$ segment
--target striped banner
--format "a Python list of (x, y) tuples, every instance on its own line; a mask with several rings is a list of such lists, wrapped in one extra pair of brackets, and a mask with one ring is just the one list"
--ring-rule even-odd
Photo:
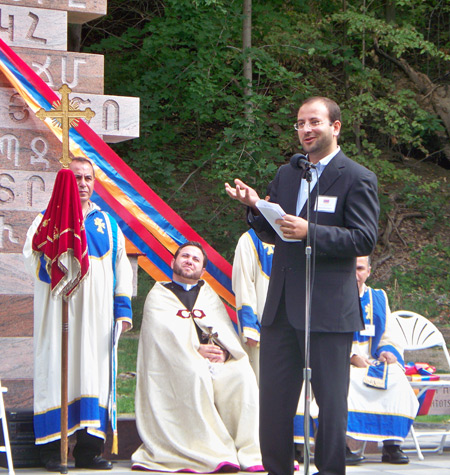
[[(109, 212), (118, 222), (126, 238), (143, 255), (138, 258), (139, 265), (156, 281), (170, 280), (172, 275), (170, 264), (174, 253), (181, 244), (187, 241), (198, 241), (204, 246), (209, 259), (204, 278), (226, 302), (235, 308), (235, 301), (231, 286), (231, 265), (200, 236), (143, 181), (84, 121), (80, 120), (76, 128), (70, 128), (70, 150), (73, 155), (86, 157), (94, 163), (96, 176), (95, 190), (92, 199), (104, 210)], [(0, 69), (35, 114), (41, 108), (50, 111), (54, 102), (61, 98), (8, 46), (0, 38)], [(51, 119), (45, 119), (45, 123), (54, 134), (62, 141), (62, 130), (54, 125)], [(236, 322), (235, 312), (228, 307), (228, 311), (232, 320)]]

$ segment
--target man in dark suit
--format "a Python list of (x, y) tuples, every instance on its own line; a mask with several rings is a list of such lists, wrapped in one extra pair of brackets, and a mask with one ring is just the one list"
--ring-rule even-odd
[[(311, 386), (319, 407), (319, 421), (315, 446), (315, 463), (320, 475), (345, 474), (345, 443), (347, 420), (347, 399), (351, 348), (353, 332), (363, 329), (355, 272), (356, 256), (371, 254), (376, 244), (379, 209), (376, 178), (373, 173), (345, 156), (337, 145), (341, 126), (339, 105), (327, 98), (315, 97), (307, 100), (300, 107), (295, 128), (304, 151), (308, 154), (308, 160), (317, 167), (312, 174), (310, 205), (310, 238), (314, 260), (311, 304), (310, 347)], [(278, 203), (287, 214), (278, 221), (283, 240), (259, 213), (255, 204), (260, 199), (256, 191), (240, 180), (235, 179), (235, 189), (226, 182), (225, 187), (228, 194), (249, 207), (248, 220), (263, 241), (276, 244), (267, 299), (262, 319), (261, 341), (260, 394), (260, 439), (264, 465), (271, 475), (291, 475), (294, 469), (293, 432), (293, 421), (303, 380), (303, 370), (305, 358), (305, 240), (308, 230), (306, 215), (307, 184), (304, 171), (293, 163), (280, 167), (273, 183), (270, 201)]]

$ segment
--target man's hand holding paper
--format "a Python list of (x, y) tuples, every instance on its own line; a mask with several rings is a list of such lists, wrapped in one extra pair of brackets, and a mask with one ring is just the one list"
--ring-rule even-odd
[(305, 220), (296, 216), (286, 214), (282, 208), (277, 203), (273, 203), (263, 200), (256, 201), (256, 207), (277, 233), (284, 241), (293, 241), (297, 242), (306, 237), (307, 226)]
[(298, 241), (306, 238), (307, 234), (307, 221), (297, 216), (287, 214), (282, 218), (277, 220), (274, 222), (280, 226), (280, 230), (283, 234), (285, 240), (294, 240)]

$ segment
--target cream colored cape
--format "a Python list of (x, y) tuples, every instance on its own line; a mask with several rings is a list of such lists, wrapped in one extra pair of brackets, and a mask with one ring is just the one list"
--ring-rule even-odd
[(243, 470), (262, 465), (258, 439), (258, 390), (255, 376), (222, 302), (207, 283), (202, 286), (193, 310), (202, 310), (206, 316), (195, 319), (204, 330), (211, 326), (213, 332), (217, 332), (219, 341), (231, 354), (231, 359), (223, 364), (211, 364), (198, 353), (199, 341), (194, 322), (175, 294), (157, 282), (148, 295), (145, 304), (138, 351), (136, 401), (136, 419), (138, 431), (143, 443), (132, 456), (132, 469), (177, 472), (175, 471), (215, 472), (225, 465), (232, 465)]

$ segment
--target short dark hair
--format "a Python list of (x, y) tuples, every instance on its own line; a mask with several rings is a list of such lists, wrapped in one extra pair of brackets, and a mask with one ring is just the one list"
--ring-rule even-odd
[(206, 252), (203, 247), (199, 242), (195, 241), (190, 241), (183, 243), (177, 250), (174, 255), (174, 259), (176, 260), (176, 259), (183, 248), (190, 246), (197, 247), (202, 252), (203, 258), (203, 268), (206, 268), (208, 262), (208, 258)]
[(300, 107), (304, 105), (309, 103), (318, 101), (323, 103), (328, 110), (330, 122), (334, 123), (336, 121), (341, 121), (341, 113), (339, 105), (333, 100), (326, 97), (320, 96), (314, 96), (304, 100)]

